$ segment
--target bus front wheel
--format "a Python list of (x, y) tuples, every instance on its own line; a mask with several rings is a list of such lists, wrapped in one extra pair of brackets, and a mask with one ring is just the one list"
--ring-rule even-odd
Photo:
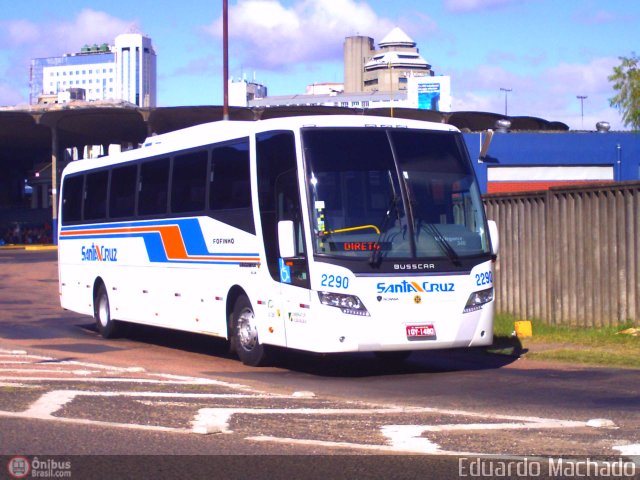
[(233, 312), (232, 337), (233, 347), (239, 358), (245, 365), (254, 366), (259, 366), (264, 364), (267, 359), (267, 347), (260, 343), (255, 322), (255, 317), (253, 309), (249, 300), (245, 295), (241, 295), (236, 301)]
[(94, 300), (94, 318), (98, 332), (105, 338), (112, 338), (116, 336), (117, 330), (117, 322), (111, 318), (109, 299), (105, 285), (101, 283), (96, 292)]

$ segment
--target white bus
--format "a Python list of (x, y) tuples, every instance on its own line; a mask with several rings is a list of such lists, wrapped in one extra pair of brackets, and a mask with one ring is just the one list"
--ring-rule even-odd
[(116, 334), (120, 322), (132, 322), (223, 337), (246, 365), (263, 364), (272, 346), (327, 353), (369, 351), (391, 358), (405, 358), (413, 350), (489, 345), (493, 339), (494, 298), (492, 264), (498, 249), (495, 223), (486, 220), (477, 181), (461, 134), (453, 126), (394, 118), (332, 115), (285, 118), (248, 122), (225, 121), (209, 123), (149, 138), (141, 148), (102, 158), (71, 162), (62, 173), (58, 238), (60, 295), (62, 308), (94, 316), (98, 331), (106, 338)]

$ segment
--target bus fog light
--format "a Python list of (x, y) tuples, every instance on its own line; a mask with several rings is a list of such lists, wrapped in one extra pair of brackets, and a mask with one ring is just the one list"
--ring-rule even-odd
[(466, 303), (463, 313), (467, 313), (479, 310), (481, 309), (483, 305), (493, 300), (494, 296), (493, 288), (486, 289), (472, 293)]
[(370, 316), (369, 312), (363, 304), (359, 297), (352, 295), (330, 292), (318, 292), (320, 302), (324, 305), (340, 308), (343, 313), (362, 316)]

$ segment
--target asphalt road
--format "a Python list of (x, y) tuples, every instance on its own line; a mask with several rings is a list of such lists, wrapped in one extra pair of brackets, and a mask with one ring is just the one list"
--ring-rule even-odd
[[(388, 364), (369, 354), (313, 355), (300, 352), (280, 352), (271, 366), (259, 368), (246, 367), (228, 354), (225, 341), (149, 327), (131, 327), (125, 338), (104, 340), (95, 333), (92, 319), (62, 310), (58, 304), (56, 251), (0, 250), (0, 453), (9, 465), (21, 468), (23, 455), (33, 469), (44, 466), (42, 459), (70, 459), (73, 478), (109, 476), (120, 468), (120, 478), (140, 478), (140, 473), (154, 471), (154, 478), (176, 478), (180, 470), (195, 478), (449, 478), (474, 474), (470, 458), (491, 454), (492, 469), (500, 459), (513, 459), (533, 477), (532, 464), (522, 464), (524, 456), (549, 469), (548, 458), (572, 457), (577, 462), (592, 458), (623, 462), (640, 479), (640, 370), (587, 368), (488, 354), (481, 350), (416, 353), (404, 364)], [(575, 470), (553, 470), (553, 478), (577, 476)]]

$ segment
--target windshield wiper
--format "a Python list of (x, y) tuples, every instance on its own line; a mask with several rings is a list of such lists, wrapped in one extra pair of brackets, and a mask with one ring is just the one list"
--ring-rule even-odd
[(399, 222), (400, 220), (400, 213), (398, 209), (399, 196), (393, 191), (388, 208), (382, 221), (379, 234), (374, 244), (373, 249), (369, 258), (369, 264), (372, 266), (377, 266), (380, 264), (382, 257), (382, 250), (381, 241), (387, 227), (389, 220), (391, 219), (394, 211)]
[(437, 227), (433, 224), (425, 224), (421, 226), (428, 231), (436, 241), (437, 244), (441, 249), (454, 264), (454, 265), (459, 266), (461, 265), (460, 257), (455, 250), (443, 235)]

